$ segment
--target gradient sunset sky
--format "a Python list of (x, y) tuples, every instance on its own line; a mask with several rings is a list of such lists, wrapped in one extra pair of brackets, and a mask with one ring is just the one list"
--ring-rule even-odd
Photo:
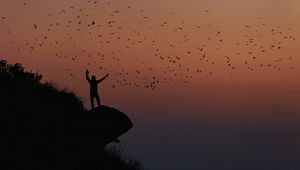
[(109, 72), (110, 77), (101, 84), (100, 91), (102, 102), (106, 105), (118, 108), (128, 114), (139, 127), (147, 127), (152, 123), (173, 122), (196, 123), (205, 120), (209, 122), (238, 121), (255, 121), (274, 122), (300, 120), (300, 41), (299, 37), (300, 31), (300, 1), (294, 0), (160, 0), (63, 0), (0, 0), (0, 57), (7, 60), (11, 63), (20, 62), (28, 69), (42, 73), (45, 81), (51, 81), (61, 89), (66, 88), (77, 93), (89, 108), (88, 93), (88, 85), (84, 76), (86, 68), (99, 78)]
[[(101, 87), (101, 94), (104, 102), (126, 108), (135, 107), (136, 103), (143, 101), (146, 105), (140, 106), (145, 109), (162, 106), (172, 105), (172, 109), (178, 106), (199, 109), (217, 105), (227, 107), (235, 106), (241, 107), (241, 111), (250, 112), (249, 107), (261, 105), (283, 107), (284, 113), (289, 109), (291, 113), (296, 109), (292, 102), (298, 103), (299, 85), (299, 72), (297, 68), (299, 64), (297, 35), (300, 26), (298, 20), (300, 3), (294, 0), (284, 1), (277, 0), (251, 1), (232, 0), (228, 1), (198, 1), (193, 0), (185, 1), (136, 1), (132, 0), (122, 1), (55, 1), (40, 1), (36, 0), (18, 1), (1, 0), (1, 56), (11, 62), (22, 62), (26, 68), (45, 74), (45, 80), (51, 80), (60, 87), (74, 90), (87, 101), (87, 84), (84, 79), (84, 72), (87, 68), (100, 77), (110, 72), (110, 78)], [(154, 80), (159, 80), (154, 91), (143, 87), (150, 86)]]

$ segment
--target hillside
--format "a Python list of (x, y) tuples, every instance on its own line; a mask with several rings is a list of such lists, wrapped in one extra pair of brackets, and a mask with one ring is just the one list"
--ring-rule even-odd
[(133, 127), (133, 125), (129, 118), (123, 113), (115, 109), (106, 106), (90, 111), (86, 111), (80, 99), (74, 94), (65, 90), (60, 90), (56, 88), (50, 83), (42, 83), (42, 74), (25, 71), (21, 64), (8, 64), (5, 60), (0, 60), (0, 106), (1, 110), (0, 119), (1, 144), (0, 149), (1, 166), (7, 169), (75, 169), (137, 170), (142, 168), (139, 162), (131, 159), (125, 158), (121, 155), (122, 151), (109, 151), (105, 149), (105, 145), (113, 141)]

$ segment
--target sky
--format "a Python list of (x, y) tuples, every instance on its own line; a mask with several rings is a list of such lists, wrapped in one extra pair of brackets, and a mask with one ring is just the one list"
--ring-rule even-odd
[[(140, 158), (148, 169), (182, 169), (189, 163), (189, 169), (211, 169), (218, 168), (209, 164), (210, 160), (217, 160), (222, 168), (230, 166), (230, 162), (238, 157), (248, 159), (253, 152), (245, 152), (244, 149), (253, 147), (258, 150), (264, 145), (246, 145), (249, 140), (243, 141), (252, 135), (254, 141), (262, 141), (261, 133), (272, 134), (263, 140), (272, 142), (274, 138), (283, 138), (292, 140), (283, 140), (283, 146), (296, 146), (293, 138), (296, 133), (285, 132), (299, 132), (299, 127), (294, 125), (300, 122), (300, 98), (299, 59), (300, 2), (296, 0), (178, 0), (151, 1), (139, 0), (101, 0), (97, 1), (61, 0), (0, 0), (0, 57), (7, 60), (11, 63), (20, 62), (29, 70), (36, 71), (44, 75), (44, 81), (52, 81), (57, 87), (75, 92), (84, 102), (89, 109), (88, 84), (85, 79), (85, 70), (88, 69), (99, 78), (109, 73), (109, 77), (100, 85), (101, 100), (103, 104), (117, 108), (128, 114), (135, 124), (135, 128), (123, 137), (124, 147), (136, 157)], [(224, 152), (229, 154), (228, 165), (222, 163)], [(280, 151), (282, 158), (285, 152), (290, 152), (289, 148), (282, 147)], [(217, 139), (223, 143), (216, 145), (208, 145)], [(273, 133), (275, 129), (285, 129), (279, 134)], [(295, 166), (291, 155), (290, 162), (282, 163)], [(223, 139), (222, 135), (228, 136), (230, 142)], [(199, 155), (193, 151), (206, 150)], [(269, 149), (276, 152), (278, 147), (273, 147)], [(203, 162), (203, 167), (198, 166), (199, 161)], [(270, 161), (281, 159), (271, 157)], [(235, 141), (237, 145), (228, 145)], [(295, 149), (295, 154), (299, 154), (299, 150)], [(223, 132), (222, 129), (232, 129)], [(193, 143), (200, 144), (195, 147)], [(225, 149), (232, 148), (230, 152)]]

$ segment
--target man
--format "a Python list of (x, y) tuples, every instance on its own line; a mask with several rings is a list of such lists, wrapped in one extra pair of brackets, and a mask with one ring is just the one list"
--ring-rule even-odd
[(101, 79), (100, 80), (96, 80), (95, 74), (94, 76), (93, 74), (92, 79), (90, 79), (89, 74), (89, 70), (86, 70), (86, 78), (90, 85), (90, 97), (92, 109), (96, 108), (94, 106), (94, 99), (95, 97), (99, 108), (101, 106), (100, 99), (98, 92), (98, 84), (107, 78), (109, 74), (108, 74)]

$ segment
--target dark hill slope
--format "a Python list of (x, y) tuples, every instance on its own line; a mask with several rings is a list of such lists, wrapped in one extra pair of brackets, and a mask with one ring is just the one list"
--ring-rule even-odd
[(83, 104), (74, 94), (63, 90), (59, 90), (49, 83), (42, 83), (40, 74), (28, 72), (19, 64), (11, 65), (2, 60), (0, 62), (0, 131), (1, 135), (0, 152), (0, 169), (109, 169), (138, 169), (138, 162), (130, 162), (122, 160), (119, 155), (114, 155), (102, 148), (108, 143), (112, 141), (128, 131), (134, 125), (125, 114), (115, 109), (104, 106), (100, 108), (90, 111), (85, 111)]

